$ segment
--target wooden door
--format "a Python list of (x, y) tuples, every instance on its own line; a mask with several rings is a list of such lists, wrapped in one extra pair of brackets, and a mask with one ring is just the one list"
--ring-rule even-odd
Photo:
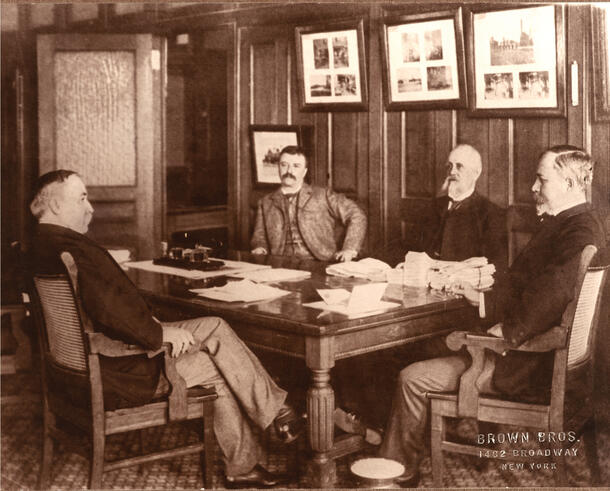
[(125, 35), (54, 34), (37, 36), (39, 108), (39, 174), (62, 168), (76, 171), (81, 175), (88, 188), (90, 199), (95, 211), (88, 235), (103, 246), (129, 248), (139, 258), (150, 258), (157, 252), (164, 233), (164, 163), (162, 121), (164, 106), (162, 91), (164, 80), (164, 41), (149, 34)]

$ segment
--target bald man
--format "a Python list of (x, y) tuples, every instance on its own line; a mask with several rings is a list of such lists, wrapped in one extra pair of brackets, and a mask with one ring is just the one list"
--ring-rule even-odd
[(459, 261), (475, 256), (484, 256), (499, 269), (504, 268), (507, 261), (507, 234), (504, 210), (476, 192), (475, 187), (482, 170), (481, 156), (475, 148), (467, 144), (459, 144), (449, 154), (446, 165), (447, 175), (441, 187), (442, 195), (435, 200), (432, 213), (422, 220), (420, 227), (420, 239), (419, 248), (435, 259)]

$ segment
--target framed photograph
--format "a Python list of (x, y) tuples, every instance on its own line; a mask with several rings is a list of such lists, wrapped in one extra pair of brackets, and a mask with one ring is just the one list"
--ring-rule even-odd
[(547, 5), (514, 9), (479, 12), (469, 11), (467, 27), (469, 71), (470, 114), (474, 116), (495, 117), (566, 117), (565, 90), (565, 45), (562, 6)]
[(591, 25), (593, 69), (593, 88), (592, 95), (593, 99), (592, 104), (594, 121), (610, 121), (610, 37), (608, 31), (608, 23), (610, 19), (610, 5), (597, 4), (591, 7)]
[(298, 79), (301, 107), (305, 111), (322, 111), (345, 110), (350, 111), (367, 110), (368, 106), (363, 21), (363, 19), (332, 23), (324, 26), (315, 26), (299, 27), (295, 28)]
[(462, 8), (456, 8), (451, 10), (413, 15), (406, 15), (384, 21), (381, 33), (381, 38), (384, 68), (383, 72), (386, 108), (390, 110), (458, 108), (467, 106), (464, 47), (462, 20)]
[(250, 125), (250, 138), (254, 181), (254, 185), (259, 187), (274, 186), (281, 183), (278, 172), (279, 157), (282, 149), (289, 145), (296, 145), (305, 146), (307, 138), (304, 137), (306, 127), (295, 125)]

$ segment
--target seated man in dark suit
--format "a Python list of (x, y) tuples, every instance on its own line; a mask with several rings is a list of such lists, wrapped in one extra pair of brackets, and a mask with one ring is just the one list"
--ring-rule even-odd
[(475, 187), (482, 170), (481, 156), (475, 148), (467, 144), (458, 144), (449, 154), (446, 165), (447, 175), (441, 187), (442, 195), (434, 200), (432, 209), (429, 214), (423, 216), (416, 233), (413, 250), (424, 251), (434, 259), (459, 261), (476, 256), (484, 256), (499, 269), (505, 268), (507, 260), (507, 234), (504, 210), (476, 192)]
[[(498, 331), (512, 346), (516, 346), (558, 324), (565, 309), (573, 296), (575, 279), (581, 252), (586, 245), (593, 244), (600, 249), (605, 247), (606, 241), (603, 227), (597, 215), (587, 203), (585, 189), (591, 182), (593, 174), (593, 160), (583, 151), (571, 145), (552, 147), (541, 155), (532, 191), (536, 202), (536, 210), (542, 221), (541, 226), (511, 266), (505, 278), (495, 286), (491, 294), (497, 305), (494, 311), (498, 313), (497, 321), (502, 322), (492, 328), (494, 333)], [(419, 464), (424, 446), (424, 435), (428, 411), (427, 391), (456, 391), (461, 374), (469, 367), (470, 358), (468, 354), (456, 353), (450, 356), (435, 358), (411, 364), (401, 372), (394, 397), (391, 414), (380, 455), (404, 463), (406, 470), (402, 480), (404, 485), (417, 485)], [(491, 382), (495, 390), (507, 395), (539, 394), (548, 390), (552, 373), (552, 358), (547, 354), (509, 352), (506, 356), (495, 356), (495, 368)], [(457, 289), (475, 306), (479, 300), (479, 293), (466, 283)]]
[[(415, 237), (410, 237), (409, 246), (402, 244), (390, 246), (391, 261), (401, 261), (407, 249), (426, 252), (433, 259), (459, 261), (478, 256), (484, 256), (501, 272), (506, 268), (508, 242), (504, 210), (476, 192), (475, 187), (482, 170), (481, 156), (475, 148), (467, 144), (459, 144), (449, 154), (446, 165), (447, 174), (440, 191), (442, 195), (434, 200), (427, 214), (423, 214), (416, 228)], [(336, 388), (346, 405), (376, 425), (388, 418), (389, 406), (377, 402), (391, 398), (394, 382), (393, 378), (404, 366), (407, 360), (416, 361), (451, 353), (441, 336), (387, 351), (382, 351), (339, 363), (335, 370), (335, 376), (345, 382)], [(381, 380), (376, 380), (379, 369), (391, 375)], [(355, 428), (362, 427), (356, 423), (360, 416), (354, 416)], [(339, 424), (343, 428), (350, 429), (348, 424)], [(352, 377), (355, 370), (359, 373), (359, 377)], [(364, 384), (366, 391), (361, 391)]]
[[(111, 338), (152, 350), (158, 350), (164, 342), (171, 344), (172, 356), (178, 357), (177, 369), (189, 388), (196, 385), (214, 385), (219, 397), (215, 402), (214, 430), (226, 464), (227, 481), (234, 486), (262, 487), (278, 484), (278, 478), (259, 465), (265, 460), (264, 451), (254, 430), (254, 424), (263, 430), (273, 424), (279, 434), (290, 440), (295, 436), (285, 430), (297, 429), (292, 425), (297, 419), (292, 410), (285, 405), (286, 393), (276, 385), (256, 357), (223, 320), (214, 316), (169, 323), (156, 320), (134, 285), (108, 252), (84, 235), (92, 218), (93, 209), (87, 198), (87, 190), (79, 175), (71, 171), (57, 170), (41, 176), (36, 183), (35, 196), (29, 208), (39, 221), (29, 256), (32, 272), (56, 274), (65, 271), (59, 257), (65, 250), (72, 255), (78, 268), (79, 286), (83, 307), (96, 329)], [(118, 396), (132, 404), (144, 404), (151, 400), (159, 387), (168, 383), (161, 374), (162, 354), (149, 359), (145, 354), (118, 358), (100, 357), (103, 385), (109, 399)]]

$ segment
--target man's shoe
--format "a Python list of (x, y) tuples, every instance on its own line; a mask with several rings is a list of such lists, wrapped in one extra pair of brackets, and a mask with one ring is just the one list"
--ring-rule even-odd
[(226, 476), (226, 484), (228, 489), (249, 488), (266, 488), (278, 485), (286, 482), (286, 477), (274, 474), (268, 471), (260, 465), (258, 463), (251, 471), (241, 474), (233, 476)]
[(367, 443), (374, 445), (380, 445), (382, 442), (382, 431), (380, 430), (371, 428), (364, 424), (356, 414), (347, 412), (340, 408), (336, 408), (334, 412), (334, 421), (335, 425), (345, 432), (362, 435)]
[(417, 488), (420, 480), (420, 475), (418, 471), (417, 472), (407, 475), (404, 474), (395, 479), (397, 485), (402, 488)]
[(299, 438), (304, 431), (305, 427), (305, 423), (304, 418), (298, 416), (292, 407), (285, 405), (280, 410), (273, 423), (276, 435), (282, 442), (287, 444), (292, 442)]

